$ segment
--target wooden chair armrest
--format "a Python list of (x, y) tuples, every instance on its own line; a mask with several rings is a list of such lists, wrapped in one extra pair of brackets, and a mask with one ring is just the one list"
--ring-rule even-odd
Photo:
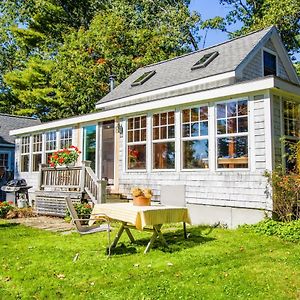
[(89, 219), (73, 219), (73, 221), (84, 221), (97, 220), (102, 220), (98, 218), (91, 218)]

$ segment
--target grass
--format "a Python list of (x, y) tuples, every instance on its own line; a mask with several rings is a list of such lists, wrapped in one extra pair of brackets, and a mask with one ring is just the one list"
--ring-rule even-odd
[[(138, 239), (138, 244), (130, 244), (124, 234), (121, 245), (108, 260), (105, 254), (107, 236), (105, 232), (81, 237), (76, 233), (65, 235), (35, 229), (0, 221), (0, 299), (167, 299), (300, 299), (300, 243), (285, 242), (275, 237), (262, 236), (245, 229), (232, 230), (218, 229), (210, 230), (206, 228), (196, 227), (187, 228), (191, 235), (187, 241), (183, 240), (181, 227), (165, 229), (164, 234), (170, 247), (169, 251), (163, 249), (158, 245), (146, 255), (142, 254), (149, 237), (149, 233), (133, 231), (134, 236)], [(78, 259), (73, 263), (73, 258), (79, 253)]]

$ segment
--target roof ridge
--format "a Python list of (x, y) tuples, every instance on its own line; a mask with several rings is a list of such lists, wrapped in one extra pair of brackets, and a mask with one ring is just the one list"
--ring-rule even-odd
[(4, 116), (17, 118), (21, 118), (33, 120), (39, 120), (39, 118), (36, 118), (27, 116), (23, 116), (10, 114), (4, 113), (0, 113), (0, 116)]
[(232, 42), (245, 37), (255, 34), (261, 31), (267, 30), (271, 30), (271, 29), (276, 26), (269, 26), (269, 27), (251, 32), (248, 33), (244, 35), (236, 37), (232, 39), (227, 40), (213, 45), (206, 48), (201, 49), (187, 53), (168, 59), (151, 64), (145, 66), (140, 69), (143, 69), (149, 67), (150, 67), (161, 64), (166, 62), (171, 61), (197, 53), (208, 50), (209, 49), (214, 48), (218, 46)]

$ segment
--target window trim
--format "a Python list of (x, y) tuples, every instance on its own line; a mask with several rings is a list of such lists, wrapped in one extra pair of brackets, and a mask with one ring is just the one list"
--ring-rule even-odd
[[(66, 130), (70, 130), (71, 132), (71, 144), (70, 146), (74, 145), (73, 144), (73, 127), (66, 127), (64, 128), (60, 128), (57, 132), (56, 130), (57, 139), (58, 137), (57, 149), (61, 150), (66, 148), (64, 147), (62, 147), (62, 135), (61, 136), (62, 131)], [(70, 149), (70, 147), (69, 147), (65, 149)], [(65, 141), (68, 139), (63, 139)]]
[[(215, 129), (214, 129), (215, 151), (215, 158), (214, 156), (215, 164), (215, 170), (218, 172), (230, 172), (239, 171), (237, 172), (246, 171), (250, 171), (251, 167), (250, 145), (250, 140), (251, 136), (249, 131), (250, 127), (250, 101), (249, 97), (243, 97), (239, 98), (229, 99), (227, 100), (214, 102), (214, 125)], [(226, 104), (231, 102), (235, 102), (242, 101), (244, 100), (247, 101), (247, 122), (248, 130), (247, 132), (223, 134), (217, 134), (217, 120), (218, 122), (217, 113), (217, 104)], [(248, 164), (247, 168), (219, 168), (218, 165), (218, 138), (233, 137), (240, 137), (242, 136), (247, 136), (248, 140), (247, 146), (248, 154)]]
[[(210, 160), (210, 154), (211, 156), (210, 149), (210, 139), (209, 118), (210, 120), (209, 111), (209, 104), (207, 103), (200, 103), (197, 105), (182, 107), (180, 110), (180, 137), (179, 135), (180, 141), (180, 171), (187, 172), (206, 172), (211, 171)], [(208, 131), (207, 135), (203, 136), (188, 137), (184, 137), (182, 136), (183, 132), (182, 130), (183, 122), (183, 110), (196, 108), (205, 107), (203, 106), (207, 106), (208, 111), (207, 113), (208, 119), (207, 117), (208, 127)], [(203, 140), (207, 139), (208, 141), (208, 159), (207, 157), (208, 168), (197, 168), (193, 169), (189, 168), (184, 168), (183, 165), (183, 161), (184, 157), (183, 153), (184, 149), (183, 144), (184, 141)]]
[[(142, 173), (146, 173), (147, 171), (147, 138), (148, 132), (147, 119), (148, 115), (144, 113), (145, 114), (140, 114), (126, 117), (125, 122), (126, 126), (125, 130), (125, 134), (123, 135), (125, 147), (125, 172), (132, 173), (140, 172)], [(146, 119), (146, 127), (140, 127), (139, 130), (146, 128), (146, 137), (145, 141), (132, 142), (128, 142), (128, 134), (129, 128), (128, 123), (129, 119), (142, 118), (140, 117), (145, 117)], [(132, 169), (128, 168), (129, 159), (128, 154), (128, 146), (132, 146), (130, 145), (145, 145), (145, 152), (146, 150), (145, 159), (145, 168), (141, 169)], [(133, 137), (134, 135), (134, 127), (133, 129)]]
[[(270, 49), (269, 49), (265, 47), (263, 47), (261, 53), (262, 70), (262, 77), (263, 77), (270, 76), (278, 76), (279, 72), (279, 65), (278, 58), (278, 54)], [(276, 59), (276, 74), (274, 75), (267, 75), (265, 76), (264, 73), (264, 52), (268, 52), (270, 54), (274, 55)]]
[[(11, 159), (12, 153), (9, 151), (0, 150), (0, 155), (3, 154), (5, 155), (6, 153), (8, 156), (8, 165), (6, 170), (9, 171), (11, 171), (11, 168), (10, 167), (12, 163), (11, 164)], [(0, 167), (2, 167), (1, 164)]]
[[(32, 134), (31, 138), (32, 140), (30, 152), (31, 160), (31, 169), (33, 173), (37, 173), (40, 170), (34, 171), (33, 164), (33, 158), (35, 154), (41, 154), (41, 163), (43, 163), (44, 156), (43, 153), (43, 141), (44, 143), (43, 135), (44, 137), (43, 133), (39, 132), (40, 133), (36, 133)], [(34, 136), (37, 136), (35, 135), (40, 135), (41, 137), (41, 150), (39, 151), (34, 151)]]
[[(150, 127), (151, 135), (151, 141), (150, 139), (151, 147), (151, 169), (150, 167), (151, 172), (155, 173), (164, 172), (175, 172), (177, 171), (176, 160), (176, 143), (177, 141), (176, 136), (177, 138), (176, 131), (176, 109), (174, 108), (172, 109), (166, 109), (162, 111), (156, 111), (151, 114), (151, 129)], [(154, 148), (153, 144), (165, 143), (169, 143), (167, 142), (174, 142), (175, 161), (174, 168), (170, 169), (155, 169), (154, 166)], [(170, 113), (168, 112), (173, 112), (174, 114), (174, 125), (173, 123), (174, 129), (174, 138), (170, 139), (169, 138), (165, 139), (153, 139), (153, 128), (154, 124), (153, 119), (154, 121), (154, 115), (157, 114)], [(158, 128), (161, 128), (160, 124), (159, 126), (155, 126)], [(168, 127), (168, 123), (164, 126)]]
[[(27, 173), (31, 172), (31, 140), (31, 136), (29, 135), (25, 135), (20, 137), (20, 173)], [(23, 156), (28, 156), (28, 171), (23, 171), (22, 168), (22, 157), (25, 157)], [(28, 138), (28, 143), (24, 144), (27, 145), (28, 145), (28, 152), (23, 152), (23, 138)]]

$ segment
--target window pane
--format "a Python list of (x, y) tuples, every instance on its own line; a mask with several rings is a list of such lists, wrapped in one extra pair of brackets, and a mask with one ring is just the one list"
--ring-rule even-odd
[(202, 106), (204, 107), (200, 107), (200, 119), (201, 121), (206, 120), (208, 120), (208, 106)]
[(153, 146), (153, 168), (156, 169), (174, 169), (175, 167), (175, 143), (173, 142), (169, 142), (167, 143), (154, 143)]
[(220, 134), (226, 134), (226, 120), (218, 120), (217, 123), (217, 133)]
[(167, 113), (162, 113), (160, 116), (160, 125), (166, 125), (167, 123)]
[(183, 168), (186, 169), (207, 168), (208, 168), (208, 141), (206, 138), (205, 140), (185, 141), (183, 143)]
[(64, 129), (60, 130), (60, 147), (61, 149), (68, 148), (72, 145), (72, 129), (70, 128), (66, 129)]
[(227, 103), (227, 117), (232, 117), (236, 116), (237, 111), (236, 110), (236, 101), (234, 102)]
[(159, 139), (159, 127), (155, 128), (153, 128), (153, 139), (155, 140)]
[(190, 110), (188, 109), (186, 109), (182, 111), (182, 117), (183, 123), (184, 123), (190, 122)]
[(146, 116), (142, 116), (141, 119), (141, 126), (142, 128), (146, 128)]
[(8, 153), (0, 153), (0, 167), (4, 167), (7, 168), (9, 167), (8, 162), (8, 157), (9, 157)]
[(42, 160), (42, 154), (33, 154), (32, 159), (33, 159), (32, 163), (32, 167), (34, 172), (39, 171), (39, 164), (41, 164)]
[(83, 128), (83, 137), (84, 135), (83, 144), (83, 159), (86, 160), (91, 161), (91, 168), (95, 171), (96, 150), (96, 126), (94, 125), (90, 126), (87, 126)]
[(190, 124), (183, 124), (182, 127), (182, 133), (183, 137), (190, 137)]
[(133, 142), (133, 131), (128, 131), (128, 142)]
[(264, 76), (272, 75), (276, 75), (276, 56), (266, 51), (263, 52), (264, 70)]
[(146, 129), (142, 129), (141, 132), (141, 141), (146, 141)]
[(237, 123), (236, 125), (237, 119), (235, 118), (230, 118), (232, 119), (228, 119), (227, 122), (227, 133), (236, 133), (237, 131)]
[(128, 169), (146, 169), (146, 145), (131, 145), (133, 146), (128, 146)]
[(198, 108), (195, 108), (191, 109), (191, 120), (192, 122), (196, 122), (199, 121), (199, 110)]
[(226, 108), (225, 104), (217, 104), (217, 116), (218, 120), (220, 118), (225, 118), (226, 116)]
[(247, 100), (241, 100), (243, 101), (238, 101), (238, 115), (240, 116), (249, 114), (248, 113), (248, 111)]
[(140, 118), (139, 117), (135, 117), (137, 118), (133, 118), (135, 119), (134, 124), (134, 129), (139, 129), (140, 127)]
[(140, 131), (139, 130), (135, 130), (134, 133), (134, 141), (136, 142), (140, 141)]
[(242, 117), (244, 118), (238, 118), (238, 132), (247, 132), (248, 130), (248, 118), (246, 117)]
[(153, 126), (159, 126), (159, 114), (154, 114), (153, 117)]
[(200, 134), (201, 136), (205, 136), (208, 135), (208, 122), (201, 122), (200, 125)]
[(248, 168), (248, 138), (245, 136), (242, 137), (220, 138), (217, 139), (218, 149), (218, 168)]
[(168, 138), (175, 138), (175, 126), (173, 125), (171, 126), (169, 126), (168, 129)]
[(133, 129), (133, 118), (129, 118), (131, 119), (128, 119), (128, 129)]
[(171, 124), (175, 124), (174, 113), (175, 112), (169, 112), (168, 115), (168, 124), (173, 125)]
[(29, 170), (29, 154), (27, 155), (21, 155), (21, 172), (28, 172)]
[(161, 127), (160, 130), (160, 139), (166, 139), (167, 137), (167, 127), (165, 126), (163, 127)]
[(191, 126), (191, 136), (199, 136), (199, 123), (192, 123)]

